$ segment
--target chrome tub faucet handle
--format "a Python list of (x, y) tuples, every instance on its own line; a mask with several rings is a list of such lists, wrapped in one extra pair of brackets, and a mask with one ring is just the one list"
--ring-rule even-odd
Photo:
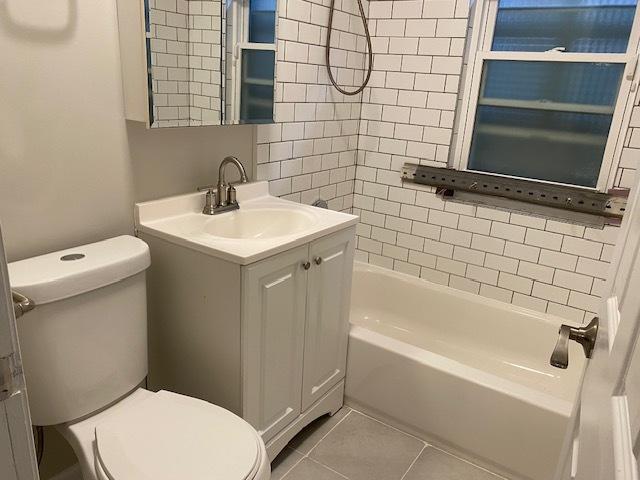
[(576, 341), (582, 345), (586, 358), (591, 358), (594, 349), (598, 331), (599, 321), (598, 317), (594, 317), (588, 325), (582, 328), (578, 327), (574, 327), (564, 324), (559, 328), (559, 337), (550, 359), (550, 364), (555, 367), (563, 369), (568, 368), (569, 356), (568, 347), (569, 349), (569, 340)]

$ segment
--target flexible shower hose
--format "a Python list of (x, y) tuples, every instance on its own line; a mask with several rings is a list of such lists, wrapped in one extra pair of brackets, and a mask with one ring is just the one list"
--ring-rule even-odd
[(333, 86), (341, 93), (345, 95), (356, 95), (364, 90), (368, 83), (372, 74), (373, 62), (372, 44), (368, 26), (368, 22), (365, 15), (362, 0), (357, 0), (359, 11), (363, 23), (368, 49), (368, 68), (366, 76), (361, 86), (352, 91), (348, 91), (338, 86), (336, 81), (332, 74), (330, 60), (331, 42), (332, 26), (335, 7), (335, 0), (331, 0), (329, 15), (326, 45), (326, 66), (329, 78)]

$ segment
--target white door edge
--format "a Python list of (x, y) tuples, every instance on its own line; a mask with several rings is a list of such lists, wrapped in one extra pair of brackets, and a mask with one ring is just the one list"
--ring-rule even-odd
[(638, 473), (636, 459), (633, 450), (627, 398), (626, 396), (616, 396), (612, 398), (612, 421), (613, 447), (615, 474), (615, 480), (638, 480)]

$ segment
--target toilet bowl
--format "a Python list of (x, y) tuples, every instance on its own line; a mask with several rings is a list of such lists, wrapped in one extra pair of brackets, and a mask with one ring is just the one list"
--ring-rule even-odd
[(35, 301), (37, 308), (20, 319), (18, 329), (33, 425), (54, 425), (69, 442), (78, 458), (84, 480), (270, 480), (270, 465), (263, 440), (254, 428), (234, 413), (205, 401), (167, 391), (152, 392), (139, 387), (147, 373), (147, 332), (145, 271), (150, 264), (149, 247), (136, 237), (123, 236), (103, 241), (12, 263), (9, 267), (11, 288)]
[(79, 421), (56, 426), (72, 447), (78, 456), (84, 480), (145, 480), (208, 479), (268, 480), (270, 476), (270, 467), (264, 444), (255, 430), (245, 421), (227, 410), (207, 402), (165, 391), (155, 393), (142, 389), (138, 389), (99, 413)]

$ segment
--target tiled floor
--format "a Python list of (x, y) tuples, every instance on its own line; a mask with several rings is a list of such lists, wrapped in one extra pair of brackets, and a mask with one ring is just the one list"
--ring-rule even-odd
[(499, 480), (503, 478), (495, 475), (435, 448), (418, 439), (348, 407), (344, 407), (332, 417), (323, 417), (314, 422), (297, 435), (272, 463), (272, 480), (464, 480)]
[[(323, 417), (314, 422), (297, 435), (272, 463), (272, 480), (466, 480), (500, 480), (504, 479), (428, 445), (422, 441), (345, 406), (332, 417)], [(81, 480), (80, 473), (70, 471), (64, 480)]]

